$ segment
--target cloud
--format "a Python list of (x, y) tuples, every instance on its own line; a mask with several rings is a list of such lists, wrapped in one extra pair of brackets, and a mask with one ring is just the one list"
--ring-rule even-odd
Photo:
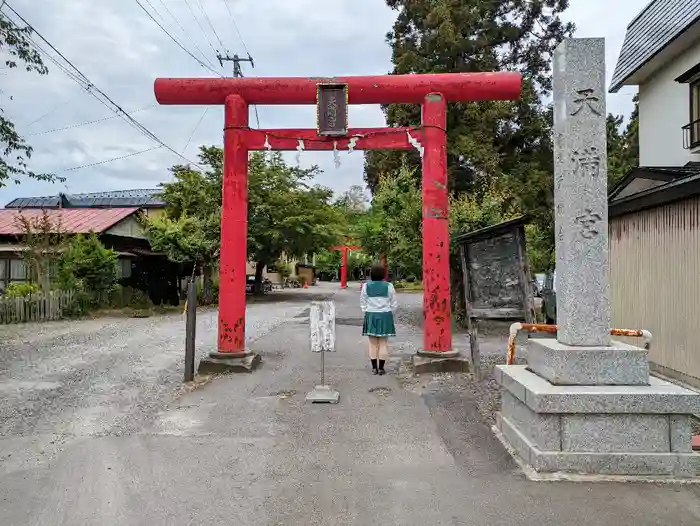
[[(173, 36), (202, 60), (221, 73), (230, 74), (230, 63), (218, 64), (215, 50), (246, 55), (248, 49), (255, 59), (255, 68), (243, 65), (246, 76), (316, 76), (382, 74), (390, 70), (390, 50), (384, 38), (396, 15), (380, 0), (326, 2), (319, 0), (266, 0), (262, 3), (239, 0), (139, 0)], [(97, 2), (90, 0), (13, 0), (9, 3), (99, 87), (126, 111), (149, 107), (133, 116), (175, 150), (195, 161), (199, 144), (222, 144), (223, 110), (212, 106), (204, 116), (204, 107), (154, 106), (153, 82), (156, 77), (196, 77), (213, 75), (176, 45), (139, 7), (137, 1)], [(120, 119), (109, 119), (98, 123), (40, 135), (30, 134), (112, 116), (111, 112), (49, 62), (50, 73), (46, 77), (15, 70), (2, 77), (4, 90), (14, 98), (3, 97), (0, 103), (35, 149), (30, 166), (36, 171), (55, 172), (137, 152), (155, 146), (154, 142)], [(168, 178), (168, 168), (182, 160), (162, 147), (144, 154), (65, 173), (69, 191), (75, 192), (155, 186)], [(605, 36), (608, 40), (608, 79), (612, 73), (628, 21), (645, 6), (646, 0), (617, 0), (614, 11), (607, 0), (574, 2), (566, 16), (578, 25), (578, 36)], [(363, 154), (341, 152), (341, 167), (336, 170), (330, 152), (304, 152), (302, 165), (318, 164), (324, 171), (317, 181), (340, 191), (362, 182)], [(312, 107), (258, 107), (261, 127), (312, 127), (316, 117)], [(0, 189), (0, 204), (20, 195), (52, 194), (67, 188), (32, 181)], [(350, 119), (353, 126), (381, 126), (385, 123), (379, 107), (351, 107)], [(609, 112), (630, 113), (632, 89), (609, 97)], [(210, 20), (202, 15), (200, 3)], [(257, 127), (254, 114), (250, 122)], [(190, 9), (198, 16), (198, 25)]]

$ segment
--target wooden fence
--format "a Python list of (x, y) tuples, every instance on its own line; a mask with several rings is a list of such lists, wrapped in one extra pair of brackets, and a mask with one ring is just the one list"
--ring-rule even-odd
[(39, 293), (24, 297), (11, 298), (5, 297), (0, 298), (0, 324), (49, 321), (63, 319), (74, 307), (77, 299), (74, 292), (70, 291), (53, 291), (46, 293)]

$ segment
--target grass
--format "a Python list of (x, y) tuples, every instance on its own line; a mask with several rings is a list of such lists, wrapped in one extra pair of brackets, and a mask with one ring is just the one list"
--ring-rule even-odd
[(402, 281), (398, 281), (393, 284), (397, 291), (404, 292), (423, 292), (423, 283), (420, 281), (410, 282)]

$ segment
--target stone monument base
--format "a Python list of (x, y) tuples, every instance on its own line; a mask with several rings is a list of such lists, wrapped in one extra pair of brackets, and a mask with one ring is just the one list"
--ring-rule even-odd
[(497, 429), (519, 459), (538, 473), (556, 473), (669, 477), (682, 479), (700, 476), (700, 456), (691, 450), (691, 415), (700, 413), (700, 394), (650, 376), (648, 385), (622, 386), (555, 385), (522, 366), (496, 366), (495, 379), (503, 388), (502, 407), (497, 419)]
[(235, 373), (248, 373), (256, 369), (261, 362), (261, 356), (252, 352), (240, 353), (230, 353), (212, 352), (208, 358), (204, 358), (200, 361), (198, 369), (198, 374)]

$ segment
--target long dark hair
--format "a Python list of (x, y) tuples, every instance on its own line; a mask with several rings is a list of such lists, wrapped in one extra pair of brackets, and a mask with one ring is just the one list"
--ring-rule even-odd
[(383, 265), (379, 264), (376, 264), (371, 267), (370, 272), (370, 281), (381, 281), (385, 279), (386, 275), (386, 271)]

